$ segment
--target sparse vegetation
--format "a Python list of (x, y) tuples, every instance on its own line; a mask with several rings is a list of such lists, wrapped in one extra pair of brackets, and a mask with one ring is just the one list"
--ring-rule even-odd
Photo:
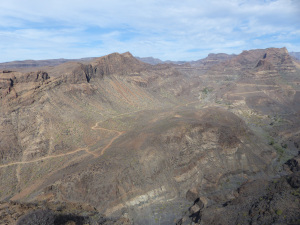
[(213, 90), (213, 88), (207, 87), (206, 87), (202, 89), (202, 93), (206, 95), (212, 92)]
[[(232, 223), (243, 224), (234, 217), (242, 217), (244, 221), (249, 219), (258, 220), (268, 214), (277, 219), (290, 218), (290, 214), (282, 216), (287, 209), (280, 200), (299, 202), (299, 189), (289, 189), (289, 179), (285, 179), (284, 187), (281, 179), (270, 181), (263, 176), (262, 184), (251, 183), (261, 178), (261, 171), (274, 171), (270, 167), (282, 168), (285, 157), (298, 146), (293, 136), (299, 126), (298, 117), (293, 117), (294, 109), (290, 110), (289, 105), (299, 105), (297, 96), (292, 96), (293, 92), (276, 82), (282, 78), (267, 79), (268, 73), (251, 69), (261, 59), (250, 51), (240, 56), (247, 58), (238, 63), (239, 57), (235, 57), (234, 63), (220, 64), (213, 70), (184, 66), (161, 65), (157, 67), (141, 64), (128, 54), (125, 58), (119, 53), (84, 64), (76, 63), (77, 68), (52, 68), (57, 71), (57, 76), (44, 83), (35, 84), (34, 79), (24, 85), (14, 82), (15, 91), (21, 90), (17, 98), (12, 100), (1, 94), (1, 150), (2, 162), (0, 171), (1, 184), (0, 199), (8, 199), (14, 195), (25, 201), (33, 201), (37, 199), (47, 199), (47, 202), (56, 201), (77, 202), (90, 204), (104, 211), (116, 208), (120, 211), (133, 210), (151, 207), (148, 212), (138, 216), (150, 216), (152, 224), (167, 223), (163, 220), (167, 212), (177, 216), (187, 211), (190, 206), (186, 203), (179, 204), (175, 196), (185, 196), (185, 188), (197, 187), (201, 195), (198, 199), (204, 199), (207, 204), (201, 211), (201, 220), (211, 208), (213, 214), (206, 217), (217, 219), (216, 215), (221, 211), (220, 222), (223, 218), (236, 220)], [(242, 206), (238, 212), (227, 211), (226, 206), (233, 203)], [(93, 73), (87, 84), (86, 77), (88, 68)], [(280, 58), (288, 59), (288, 54), (281, 58), (271, 54), (270, 61)], [(32, 85), (35, 87), (33, 94), (25, 89)], [(149, 200), (135, 200), (135, 198), (144, 199), (145, 193), (149, 193)], [(257, 193), (247, 201), (246, 193)], [(81, 216), (88, 216), (88, 212), (81, 208)], [(269, 62), (277, 68), (282, 69), (279, 63)], [(136, 85), (136, 81), (145, 83), (146, 86)], [(169, 195), (176, 200), (165, 201)], [(275, 150), (279, 162), (274, 162)], [(65, 211), (60, 207), (56, 207), (56, 211)], [(44, 99), (41, 104), (39, 100), (41, 95)], [(18, 73), (11, 73), (19, 79)], [(287, 129), (288, 122), (293, 125)], [(270, 221), (260, 223), (271, 224)], [(248, 61), (254, 61), (245, 66)], [(158, 201), (163, 204), (155, 205)]]
[(279, 210), (276, 210), (276, 214), (280, 216), (281, 214), (282, 216), (283, 211), (281, 209), (277, 209)]

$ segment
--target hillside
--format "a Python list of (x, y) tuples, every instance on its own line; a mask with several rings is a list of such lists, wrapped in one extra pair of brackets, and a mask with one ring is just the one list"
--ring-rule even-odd
[[(247, 210), (254, 205), (243, 205), (241, 196), (256, 185), (266, 187), (274, 177), (284, 177), (288, 172), (281, 165), (298, 154), (300, 142), (299, 130), (300, 124), (300, 64), (290, 56), (286, 49), (270, 48), (246, 51), (238, 55), (211, 54), (205, 59), (191, 65), (161, 64), (153, 65), (140, 61), (127, 52), (122, 54), (116, 53), (86, 61), (71, 61), (49, 67), (26, 69), (7, 69), (0, 72), (0, 178), (0, 199), (2, 203), (2, 220), (20, 224), (35, 215), (28, 209), (37, 210), (37, 216), (46, 215), (54, 221), (58, 218), (69, 218), (65, 223), (75, 220), (101, 224), (155, 224), (189, 224), (192, 220), (209, 224), (221, 221), (217, 208), (226, 203), (228, 207), (221, 208), (222, 212), (228, 214), (240, 206)], [(275, 221), (288, 222), (297, 219), (299, 215), (290, 212), (284, 219), (275, 217)], [(288, 196), (298, 189), (290, 185), (289, 178), (281, 178), (280, 182), (288, 187)], [(12, 208), (15, 212), (11, 214), (4, 213), (5, 208)], [(191, 212), (198, 216), (189, 216), (188, 208), (192, 206)], [(267, 189), (261, 196), (270, 196)], [(196, 211), (195, 200), (201, 203)], [(284, 203), (277, 200), (278, 207)], [(247, 220), (247, 225), (255, 220)], [(233, 215), (241, 219), (240, 214)], [(63, 207), (62, 211), (56, 210)]]

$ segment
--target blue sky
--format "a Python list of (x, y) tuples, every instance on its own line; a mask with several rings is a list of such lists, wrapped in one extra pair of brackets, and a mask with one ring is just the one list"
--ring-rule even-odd
[(0, 0), (0, 62), (30, 59), (77, 58), (102, 56), (114, 52), (123, 52), (130, 51), (133, 55), (142, 57), (151, 56), (165, 60), (195, 60), (206, 57), (208, 53), (239, 53), (244, 50), (273, 47), (286, 47), (290, 51), (300, 51), (300, 0), (162, 0), (33, 0)]

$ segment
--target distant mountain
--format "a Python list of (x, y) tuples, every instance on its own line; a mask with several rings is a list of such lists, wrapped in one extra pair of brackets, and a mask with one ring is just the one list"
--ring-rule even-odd
[(141, 61), (152, 65), (161, 64), (163, 63), (163, 61), (157, 58), (149, 57), (134, 57), (137, 59)]
[(65, 58), (57, 59), (39, 60), (32, 60), (16, 61), (1, 63), (0, 64), (0, 69), (4, 69), (21, 68), (44, 67), (42, 66), (56, 66), (61, 64), (64, 63), (72, 61), (81, 62), (85, 62), (90, 61), (94, 59), (93, 57), (87, 57), (89, 58), (73, 59), (63, 59)]
[[(81, 62), (79, 63), (90, 62), (98, 57), (86, 57), (88, 58), (72, 59), (63, 59), (65, 58), (57, 59), (37, 60), (31, 60), (15, 61), (0, 63), (0, 69), (8, 69), (33, 68), (51, 66), (57, 66), (64, 63), (71, 62)], [(151, 57), (134, 57), (140, 61), (153, 65), (162, 64), (183, 64), (187, 62), (185, 61), (170, 61), (172, 60), (163, 61), (159, 59)]]
[(253, 50), (245, 51), (229, 60), (216, 65), (211, 69), (218, 74), (222, 73), (229, 74), (236, 74), (247, 73), (255, 68), (259, 68), (266, 67), (268, 63), (273, 67), (279, 72), (295, 72), (295, 67), (289, 54), (286, 48), (270, 48), (266, 49), (257, 49)]
[(157, 58), (149, 57), (134, 57), (137, 59), (141, 61), (152, 65), (163, 64), (183, 64), (187, 62), (188, 61), (173, 61), (169, 60), (163, 61)]
[(300, 52), (289, 52), (290, 55), (298, 60), (300, 60)]
[(215, 53), (210, 53), (206, 58), (191, 62), (189, 63), (193, 66), (198, 67), (207, 67), (207, 68), (212, 66), (221, 62), (227, 61), (227, 60), (231, 59), (236, 56), (235, 54), (231, 54), (231, 55), (223, 53), (213, 54)]

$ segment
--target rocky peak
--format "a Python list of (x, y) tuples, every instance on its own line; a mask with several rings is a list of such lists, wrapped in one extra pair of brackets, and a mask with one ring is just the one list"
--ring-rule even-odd
[(92, 65), (96, 74), (96, 75), (101, 76), (113, 74), (123, 75), (135, 72), (139, 72), (151, 66), (147, 64), (140, 61), (133, 57), (131, 53), (127, 52), (122, 54), (117, 53), (113, 53), (96, 59), (92, 62)]
[(130, 52), (127, 52), (120, 54), (125, 57), (133, 57), (133, 56)]
[(113, 53), (96, 59), (91, 62), (91, 64), (84, 64), (76, 62), (71, 62), (63, 64), (57, 67), (59, 71), (62, 71), (58, 74), (63, 74), (62, 78), (64, 82), (73, 84), (78, 83), (83, 83), (90, 82), (91, 79), (96, 78), (101, 78), (106, 75), (124, 75), (132, 73), (137, 73), (151, 66), (142, 62), (133, 57), (131, 53), (127, 52), (121, 54), (117, 53)]
[(291, 72), (295, 72), (295, 67), (293, 63), (292, 59), (288, 53), (286, 48), (270, 48), (266, 49), (258, 49), (254, 50), (244, 51), (239, 55), (228, 60), (216, 66), (213, 70), (214, 71), (220, 72), (224, 71), (234, 73), (246, 72), (250, 72), (254, 70), (267, 71), (271, 70), (276, 71), (280, 73)]

